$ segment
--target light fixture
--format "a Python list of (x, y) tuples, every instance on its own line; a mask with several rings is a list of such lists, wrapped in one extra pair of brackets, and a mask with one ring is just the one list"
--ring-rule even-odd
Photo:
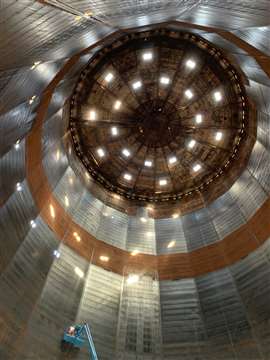
[(137, 282), (138, 282), (139, 278), (139, 276), (135, 274), (130, 274), (127, 278), (127, 283), (129, 284), (133, 284)]
[(147, 221), (147, 219), (143, 217), (140, 218), (141, 222), (146, 223)]
[(176, 242), (176, 241), (173, 240), (172, 242), (171, 240), (167, 246), (167, 248), (171, 248), (175, 246)]
[(162, 186), (168, 185), (167, 184), (167, 180), (165, 179), (160, 179), (159, 181), (159, 185)]
[(35, 69), (41, 62), (42, 61), (37, 61), (35, 62), (34, 62), (33, 66), (32, 64), (31, 70)]
[(186, 66), (191, 69), (194, 69), (196, 65), (195, 61), (191, 60), (193, 59), (188, 59), (186, 62)]
[(126, 157), (129, 157), (130, 155), (130, 151), (129, 150), (125, 148), (125, 149), (122, 150), (122, 154)]
[(198, 114), (195, 116), (195, 120), (197, 124), (203, 123), (202, 122), (202, 114)]
[(56, 154), (55, 158), (56, 156), (56, 161), (59, 161), (60, 157), (60, 152), (61, 151), (57, 150)]
[(36, 228), (36, 224), (34, 220), (32, 220), (31, 219), (30, 224), (32, 228)]
[(142, 57), (144, 61), (148, 61), (152, 60), (153, 56), (153, 53), (151, 52), (146, 52), (144, 53), (143, 53)]
[(132, 254), (130, 255), (135, 256), (139, 254), (139, 251), (137, 250), (135, 250), (130, 253)]
[(188, 147), (192, 149), (195, 145), (196, 143), (197, 142), (193, 139), (188, 143)]
[(77, 232), (73, 232), (73, 236), (76, 238), (77, 242), (80, 242), (81, 241), (81, 237), (79, 236)]
[(119, 100), (117, 100), (114, 104), (114, 108), (115, 110), (119, 110), (122, 104), (123, 103)]
[(73, 183), (73, 178), (71, 177), (69, 177), (69, 182), (71, 186)]
[(193, 94), (191, 90), (189, 89), (188, 88), (185, 92), (185, 96), (189, 99), (191, 99), (193, 96)]
[(53, 254), (56, 258), (60, 258), (60, 252), (58, 250), (54, 250), (53, 253)]
[(31, 105), (33, 103), (36, 97), (36, 95), (34, 95), (30, 98), (29, 103)]
[(216, 91), (215, 93), (214, 91), (214, 99), (217, 103), (218, 102), (222, 100), (222, 95), (220, 91)]
[(142, 86), (142, 82), (139, 80), (137, 81), (132, 84), (133, 89), (136, 90), (138, 89)]
[(152, 167), (152, 161), (150, 160), (145, 160), (144, 165), (147, 167)]
[(100, 148), (98, 148), (97, 151), (98, 156), (102, 158), (103, 157), (105, 156), (105, 152), (104, 149)]
[(175, 218), (179, 218), (179, 214), (177, 213), (176, 213), (172, 215), (172, 218), (177, 219)]
[(217, 132), (215, 136), (215, 138), (218, 142), (219, 141), (222, 139), (222, 132)]
[(78, 267), (75, 267), (74, 270), (76, 274), (77, 275), (81, 278), (85, 277), (84, 276), (84, 272)]
[(111, 82), (114, 77), (115, 76), (111, 73), (108, 73), (105, 77), (105, 81), (107, 82)]
[(168, 85), (170, 81), (169, 77), (165, 76), (162, 76), (160, 79), (160, 83), (164, 85)]
[(107, 256), (102, 255), (102, 256), (99, 257), (101, 261), (108, 262), (109, 261), (109, 257)]
[(127, 173), (124, 174), (124, 179), (130, 181), (132, 178), (131, 174)]
[(17, 140), (14, 146), (17, 151), (20, 147), (20, 140)]
[(55, 212), (54, 208), (52, 204), (51, 203), (49, 207), (50, 209), (50, 214), (52, 218), (55, 218)]
[(195, 164), (193, 167), (193, 171), (196, 172), (197, 172), (201, 169), (201, 165), (199, 164)]
[(64, 200), (65, 198), (65, 203), (66, 207), (69, 207), (69, 199), (67, 195), (65, 195)]
[(18, 182), (16, 185), (16, 190), (20, 192), (21, 190), (22, 192), (22, 187), (21, 183)]
[(93, 121), (96, 120), (97, 116), (96, 117), (96, 112), (94, 110), (90, 110), (89, 113), (89, 120)]
[(169, 164), (173, 164), (177, 162), (177, 160), (176, 156), (171, 156), (169, 159)]
[(112, 127), (111, 130), (112, 135), (114, 136), (118, 135), (118, 128), (116, 127)]
[[(114, 194), (113, 196), (114, 198), (119, 200), (120, 198), (121, 197), (117, 194)], [(114, 218), (113, 215), (112, 218)]]

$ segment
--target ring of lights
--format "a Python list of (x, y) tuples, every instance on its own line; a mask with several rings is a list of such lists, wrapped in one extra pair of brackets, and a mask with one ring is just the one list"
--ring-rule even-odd
[[(93, 178), (107, 190), (139, 203), (177, 203), (184, 198), (184, 207), (190, 211), (202, 207), (225, 192), (239, 176), (246, 164), (254, 143), (255, 126), (253, 112), (251, 121), (250, 101), (247, 97), (243, 84), (243, 77), (221, 51), (197, 35), (165, 29), (134, 33), (121, 37), (98, 52), (82, 72), (72, 97), (70, 107), (70, 129), (76, 153)], [(193, 59), (203, 58), (195, 75), (191, 69), (185, 70), (187, 54), (192, 54)], [(205, 119), (205, 124), (194, 126), (194, 121), (200, 113)], [(221, 128), (226, 131), (226, 139), (220, 147), (217, 143), (222, 137)], [(214, 96), (221, 97), (222, 92), (223, 98), (220, 104), (214, 104)], [(194, 95), (185, 85), (195, 88), (195, 100), (191, 99)], [(210, 139), (215, 129), (216, 139)], [(177, 95), (182, 92), (182, 97), (179, 102)], [(189, 148), (196, 143), (195, 150)], [(163, 75), (169, 73), (173, 76), (169, 77)], [(153, 64), (155, 57), (160, 59)]]

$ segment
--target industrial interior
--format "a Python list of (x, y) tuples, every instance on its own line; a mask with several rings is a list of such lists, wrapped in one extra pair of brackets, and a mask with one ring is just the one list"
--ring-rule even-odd
[(0, 360), (59, 360), (64, 359), (123, 360), (270, 360), (270, 1), (224, 0), (80, 0), (0, 0), (0, 338)]

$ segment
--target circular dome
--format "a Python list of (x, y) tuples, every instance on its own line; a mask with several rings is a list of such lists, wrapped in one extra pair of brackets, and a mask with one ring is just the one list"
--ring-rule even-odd
[[(123, 196), (128, 199), (144, 202), (176, 202), (185, 197), (202, 197), (203, 191), (212, 200), (226, 191), (232, 184), (244, 168), (254, 142), (249, 140), (249, 103), (242, 82), (242, 76), (220, 50), (200, 37), (193, 34), (160, 29), (126, 35), (101, 50), (93, 57), (82, 73), (71, 100), (70, 121), (70, 128), (76, 152), (94, 179), (108, 190)], [(201, 200), (198, 206), (203, 206), (205, 200)]]

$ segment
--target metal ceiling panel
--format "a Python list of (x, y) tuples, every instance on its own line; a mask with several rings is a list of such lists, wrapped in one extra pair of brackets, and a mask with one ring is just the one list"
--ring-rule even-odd
[(244, 31), (242, 30), (233, 31), (234, 34), (253, 46), (265, 53), (265, 54), (270, 55), (270, 26), (262, 26), (264, 27), (260, 27), (246, 28)]

